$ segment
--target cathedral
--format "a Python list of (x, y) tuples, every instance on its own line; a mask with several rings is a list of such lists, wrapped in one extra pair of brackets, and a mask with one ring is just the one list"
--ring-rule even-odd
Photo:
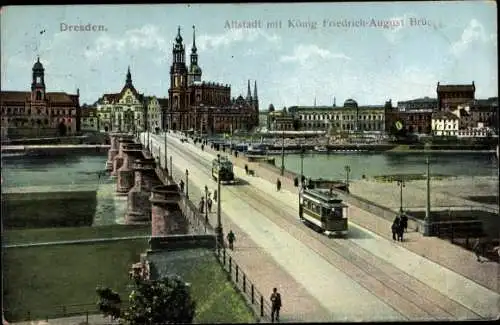
[(205, 134), (213, 134), (233, 132), (237, 130), (242, 131), (248, 131), (259, 125), (259, 108), (256, 82), (254, 83), (253, 96), (251, 92), (251, 86), (249, 80), (247, 94), (245, 98), (241, 95), (236, 98), (231, 98), (231, 86), (212, 82), (201, 81), (202, 71), (199, 65), (195, 37), (195, 29), (193, 25), (193, 44), (191, 49), (189, 70), (186, 64), (185, 57), (185, 49), (179, 26), (173, 47), (173, 60), (170, 71), (169, 105), (164, 118), (164, 124), (167, 129), (197, 132)]
[(7, 138), (27, 138), (54, 137), (76, 135), (80, 132), (80, 120), (81, 110), (79, 102), (79, 92), (77, 89), (77, 94), (70, 94), (63, 92), (47, 92), (45, 81), (45, 70), (38, 57), (32, 69), (32, 76), (31, 91), (1, 91), (0, 100), (0, 104), (2, 112), (2, 139)]

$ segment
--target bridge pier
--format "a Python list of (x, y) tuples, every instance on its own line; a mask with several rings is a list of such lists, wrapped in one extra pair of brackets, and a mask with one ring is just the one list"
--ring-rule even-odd
[(120, 195), (126, 195), (134, 185), (134, 179), (133, 162), (138, 158), (142, 158), (142, 152), (140, 144), (132, 143), (128, 143), (123, 145), (123, 151), (122, 149), (123, 158), (123, 162), (122, 166), (118, 169), (117, 173), (118, 177), (117, 184), (117, 193)]
[(183, 234), (187, 233), (187, 226), (179, 206), (181, 198), (177, 185), (161, 185), (153, 188), (152, 190), (150, 199), (152, 207), (152, 237), (164, 236), (174, 234)]
[(152, 185), (150, 177), (146, 176), (146, 173), (154, 173), (155, 169), (154, 159), (138, 159), (134, 161), (135, 184), (129, 192), (128, 197), (128, 209), (125, 220), (127, 224), (142, 223), (150, 222), (151, 218), (151, 211), (152, 209), (150, 199)]
[(129, 143), (133, 143), (133, 141), (130, 136), (126, 135), (121, 135), (118, 141), (119, 145), (119, 149), (118, 153), (114, 158), (113, 163), (113, 167), (111, 172), (111, 176), (116, 177), (118, 169), (123, 165), (123, 147), (124, 145)]
[(110, 148), (108, 152), (108, 159), (106, 163), (106, 170), (110, 172), (113, 170), (113, 163), (114, 159), (118, 153), (119, 149), (119, 137), (123, 135), (119, 133), (110, 133), (109, 138), (110, 136)]

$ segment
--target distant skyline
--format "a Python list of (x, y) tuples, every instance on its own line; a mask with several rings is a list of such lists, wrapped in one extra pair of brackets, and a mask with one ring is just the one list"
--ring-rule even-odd
[[(265, 111), (271, 102), (278, 109), (295, 105), (331, 105), (335, 96), (337, 105), (342, 105), (346, 99), (352, 98), (362, 105), (379, 105), (390, 99), (394, 102), (422, 97), (436, 97), (436, 82), (444, 84), (469, 84), (475, 81), (477, 98), (498, 97), (497, 24), (496, 3), (491, 1), (464, 1), (460, 2), (343, 3), (231, 4), (36, 6), (3, 7), (1, 13), (1, 46), (2, 90), (28, 91), (31, 83), (31, 69), (38, 56), (45, 68), (45, 80), (48, 91), (62, 91), (73, 93), (80, 88), (80, 103), (93, 104), (102, 94), (119, 92), (124, 85), (127, 69), (130, 65), (134, 87), (142, 94), (168, 98), (169, 76), (173, 44), (179, 25), (184, 41), (188, 66), (193, 38), (192, 25), (196, 25), (196, 41), (203, 80), (232, 85), (232, 96), (246, 95), (247, 80), (257, 81), (260, 108)], [(94, 31), (69, 31), (69, 25), (94, 25)]]

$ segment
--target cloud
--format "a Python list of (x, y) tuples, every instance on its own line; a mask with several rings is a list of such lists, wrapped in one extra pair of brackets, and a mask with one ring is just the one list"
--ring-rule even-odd
[[(387, 20), (393, 22), (392, 27), (388, 29), (384, 29), (383, 34), (386, 39), (391, 43), (394, 44), (401, 40), (403, 38), (403, 34), (399, 32), (404, 28), (404, 24), (409, 21), (408, 20), (409, 14), (405, 14), (401, 17), (393, 17)], [(397, 24), (395, 23), (398, 22)]]
[(233, 43), (240, 42), (253, 42), (259, 39), (264, 39), (269, 42), (274, 43), (278, 43), (281, 39), (278, 35), (274, 34), (269, 34), (261, 30), (257, 29), (230, 29), (224, 33), (220, 34), (211, 35), (207, 34), (200, 35), (197, 39), (197, 43), (200, 50), (205, 50), (209, 49), (211, 50), (216, 49), (220, 47), (226, 47)]
[(455, 56), (458, 56), (467, 50), (473, 43), (478, 42), (486, 43), (490, 42), (496, 46), (496, 34), (492, 33), (493, 34), (488, 35), (483, 25), (476, 19), (472, 19), (467, 26), (463, 32), (461, 36), (460, 40), (452, 44), (450, 50)]
[(323, 49), (314, 44), (306, 45), (301, 44), (295, 48), (292, 55), (285, 55), (280, 57), (280, 62), (298, 62), (301, 64), (306, 64), (309, 59), (317, 59), (315, 58), (324, 59), (336, 59), (351, 60), (351, 58), (342, 53), (333, 53), (327, 49)]
[[(141, 28), (126, 31), (123, 37), (115, 38), (112, 37), (107, 34), (102, 35), (97, 39), (92, 47), (88, 47), (84, 52), (85, 57), (90, 60), (97, 60), (110, 52), (114, 51), (123, 54), (128, 53), (131, 51), (150, 50), (155, 50), (167, 56), (170, 48), (169, 43), (162, 35), (158, 28), (153, 25), (146, 25)], [(156, 63), (161, 61), (155, 60)]]

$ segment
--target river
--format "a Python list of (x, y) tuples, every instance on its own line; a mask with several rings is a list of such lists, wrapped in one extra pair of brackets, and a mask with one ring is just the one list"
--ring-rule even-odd
[[(395, 174), (426, 174), (426, 155), (421, 153), (386, 153), (361, 153), (305, 154), (303, 160), (303, 169), (305, 177), (333, 179), (344, 179), (346, 174), (345, 169), (346, 165), (350, 166), (350, 179), (361, 179), (363, 175), (367, 177)], [(455, 176), (498, 176), (498, 161), (494, 153), (455, 153), (435, 152), (430, 155), (431, 173), (435, 174)], [(301, 168), (301, 159), (300, 154), (287, 154), (284, 160), (285, 169), (299, 173)], [(281, 167), (281, 155), (273, 155), (277, 167)]]

